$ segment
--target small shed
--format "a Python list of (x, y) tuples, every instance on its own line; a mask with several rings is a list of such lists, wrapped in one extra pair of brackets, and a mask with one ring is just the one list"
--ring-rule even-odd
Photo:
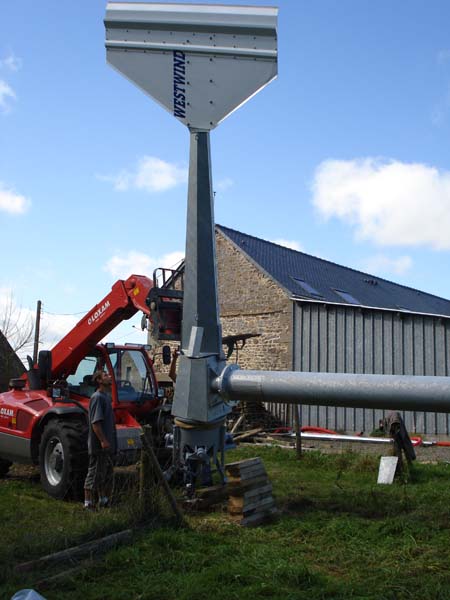
[(4, 334), (0, 330), (0, 392), (8, 391), (8, 385), (11, 378), (20, 377), (25, 371), (25, 367), (12, 348)]

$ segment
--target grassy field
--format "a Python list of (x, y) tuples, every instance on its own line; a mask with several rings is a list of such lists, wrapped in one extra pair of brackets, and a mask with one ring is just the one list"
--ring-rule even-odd
[[(275, 523), (252, 529), (242, 528), (232, 523), (224, 511), (188, 516), (189, 528), (177, 529), (166, 519), (157, 519), (143, 530), (135, 544), (109, 553), (104, 560), (42, 592), (47, 599), (99, 599), (218, 600), (269, 598), (284, 600), (299, 599), (450, 599), (450, 465), (415, 464), (408, 482), (379, 487), (376, 483), (378, 464), (377, 458), (350, 453), (331, 456), (316, 452), (305, 454), (299, 462), (293, 453), (283, 450), (246, 448), (228, 454), (229, 461), (260, 455), (263, 460), (274, 487), (280, 517)], [(123, 528), (135, 520), (132, 496), (113, 509), (97, 514), (85, 514), (79, 505), (49, 500), (34, 481), (6, 480), (0, 483), (0, 507), (2, 518), (0, 557), (6, 582), (0, 589), (0, 597), (8, 598), (21, 587), (32, 587), (41, 574), (33, 574), (29, 580), (12, 580), (8, 569), (15, 563)]]

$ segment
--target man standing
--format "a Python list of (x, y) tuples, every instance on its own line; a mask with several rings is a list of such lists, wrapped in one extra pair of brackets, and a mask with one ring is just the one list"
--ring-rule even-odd
[(112, 382), (111, 376), (103, 371), (96, 371), (91, 379), (98, 390), (92, 395), (89, 406), (89, 422), (88, 443), (89, 465), (84, 487), (85, 491), (85, 508), (89, 509), (94, 507), (94, 498), (98, 495), (98, 507), (107, 507), (112, 488), (113, 474), (113, 458), (116, 451), (116, 430), (110, 395)]

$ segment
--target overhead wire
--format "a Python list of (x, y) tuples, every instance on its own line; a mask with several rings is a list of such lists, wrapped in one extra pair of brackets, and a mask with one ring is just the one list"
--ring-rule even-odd
[(44, 312), (49, 315), (56, 316), (76, 316), (86, 314), (88, 311), (89, 310), (72, 313), (56, 313), (48, 311), (43, 309), (42, 312)]

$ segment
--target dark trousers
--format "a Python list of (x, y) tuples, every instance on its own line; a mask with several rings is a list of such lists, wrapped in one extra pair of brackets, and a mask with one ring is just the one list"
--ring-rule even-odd
[(111, 453), (106, 450), (101, 451), (101, 452), (89, 455), (89, 463), (87, 475), (85, 481), (84, 488), (92, 492), (96, 492), (100, 495), (104, 495), (108, 496), (111, 492), (113, 479), (113, 458)]

